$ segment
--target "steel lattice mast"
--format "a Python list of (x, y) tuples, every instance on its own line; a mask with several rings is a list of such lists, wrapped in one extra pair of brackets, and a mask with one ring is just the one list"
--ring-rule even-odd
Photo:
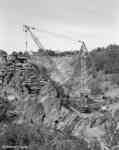
[(88, 78), (87, 64), (87, 57), (88, 51), (84, 42), (82, 42), (82, 45), (80, 51), (80, 66), (81, 64), (80, 68), (81, 66), (80, 71), (80, 92), (84, 94), (88, 94), (90, 91), (88, 87), (88, 82), (89, 76)]

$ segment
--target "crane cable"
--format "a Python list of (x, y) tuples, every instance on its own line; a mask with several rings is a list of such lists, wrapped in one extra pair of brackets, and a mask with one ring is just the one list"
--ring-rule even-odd
[(36, 31), (48, 34), (54, 36), (58, 38), (63, 38), (71, 41), (74, 42), (82, 43), (84, 41), (78, 40), (76, 40), (72, 38), (72, 37), (67, 35), (54, 32), (46, 30), (47, 29), (40, 29), (33, 27), (29, 27), (33, 30), (37, 30)]
[(28, 34), (26, 30), (25, 33), (25, 40), (26, 38), (25, 43), (25, 51), (29, 50), (28, 49)]

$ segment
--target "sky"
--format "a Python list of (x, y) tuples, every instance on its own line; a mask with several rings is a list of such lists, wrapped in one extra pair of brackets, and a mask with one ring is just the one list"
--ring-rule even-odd
[[(83, 40), (86, 44), (88, 49), (91, 50), (99, 46), (106, 46), (109, 44), (119, 44), (119, 0), (4, 0), (0, 2), (0, 49), (4, 49), (8, 52), (17, 51), (25, 51), (25, 42), (27, 38), (28, 44), (28, 50), (33, 50), (33, 51), (37, 50), (37, 47), (32, 40), (29, 33), (26, 35), (23, 31), (23, 24), (32, 25), (40, 30), (33, 31), (40, 41), (45, 48), (63, 51), (66, 50), (76, 50), (80, 49), (80, 43), (76, 42), (79, 40)], [(47, 31), (49, 32), (42, 32)]]

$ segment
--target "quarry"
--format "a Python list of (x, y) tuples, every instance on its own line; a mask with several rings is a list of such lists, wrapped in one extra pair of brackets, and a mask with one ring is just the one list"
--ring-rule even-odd
[[(0, 50), (0, 148), (4, 150), (3, 145), (9, 145), (6, 149), (17, 149), (44, 150), (50, 149), (51, 150), (119, 150), (119, 89), (118, 80), (113, 80), (118, 78), (119, 74), (112, 71), (114, 68), (110, 64), (106, 65), (107, 58), (105, 61), (99, 62), (98, 59), (104, 51), (104, 50), (97, 49), (96, 53), (89, 52), (84, 41), (78, 41), (81, 45), (80, 50), (71, 52), (56, 52), (44, 49), (42, 44), (33, 32), (34, 28), (24, 24), (24, 31), (29, 32), (33, 40), (38, 47), (38, 51), (30, 53), (28, 51), (22, 52), (13, 52), (9, 54), (3, 50)], [(119, 46), (115, 47), (111, 45), (108, 52), (111, 59), (117, 57), (117, 51), (113, 52), (112, 47), (119, 50)], [(116, 72), (119, 68), (115, 67)], [(26, 40), (26, 49), (28, 44)], [(104, 72), (105, 67), (107, 70)], [(15, 145), (19, 146), (16, 148)]]

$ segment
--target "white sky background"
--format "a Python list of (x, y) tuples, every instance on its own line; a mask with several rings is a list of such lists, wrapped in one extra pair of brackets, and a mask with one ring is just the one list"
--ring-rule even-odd
[[(32, 25), (42, 30), (47, 30), (50, 32), (54, 32), (58, 34), (61, 34), (72, 37), (72, 39), (76, 40), (84, 40), (86, 43), (89, 50), (99, 46), (106, 46), (109, 44), (119, 44), (119, 0), (0, 0), (0, 49), (6, 50), (10, 52), (14, 50), (19, 50), (23, 51), (25, 48), (25, 34), (22, 29), (22, 25), (25, 24)], [(47, 34), (43, 34), (42, 32), (34, 32), (42, 43), (45, 48), (49, 48), (61, 50), (65, 50), (80, 49), (80, 44), (71, 41), (64, 38), (57, 38)], [(38, 48), (33, 43), (29, 35), (28, 37), (29, 45), (29, 49), (34, 50)]]

